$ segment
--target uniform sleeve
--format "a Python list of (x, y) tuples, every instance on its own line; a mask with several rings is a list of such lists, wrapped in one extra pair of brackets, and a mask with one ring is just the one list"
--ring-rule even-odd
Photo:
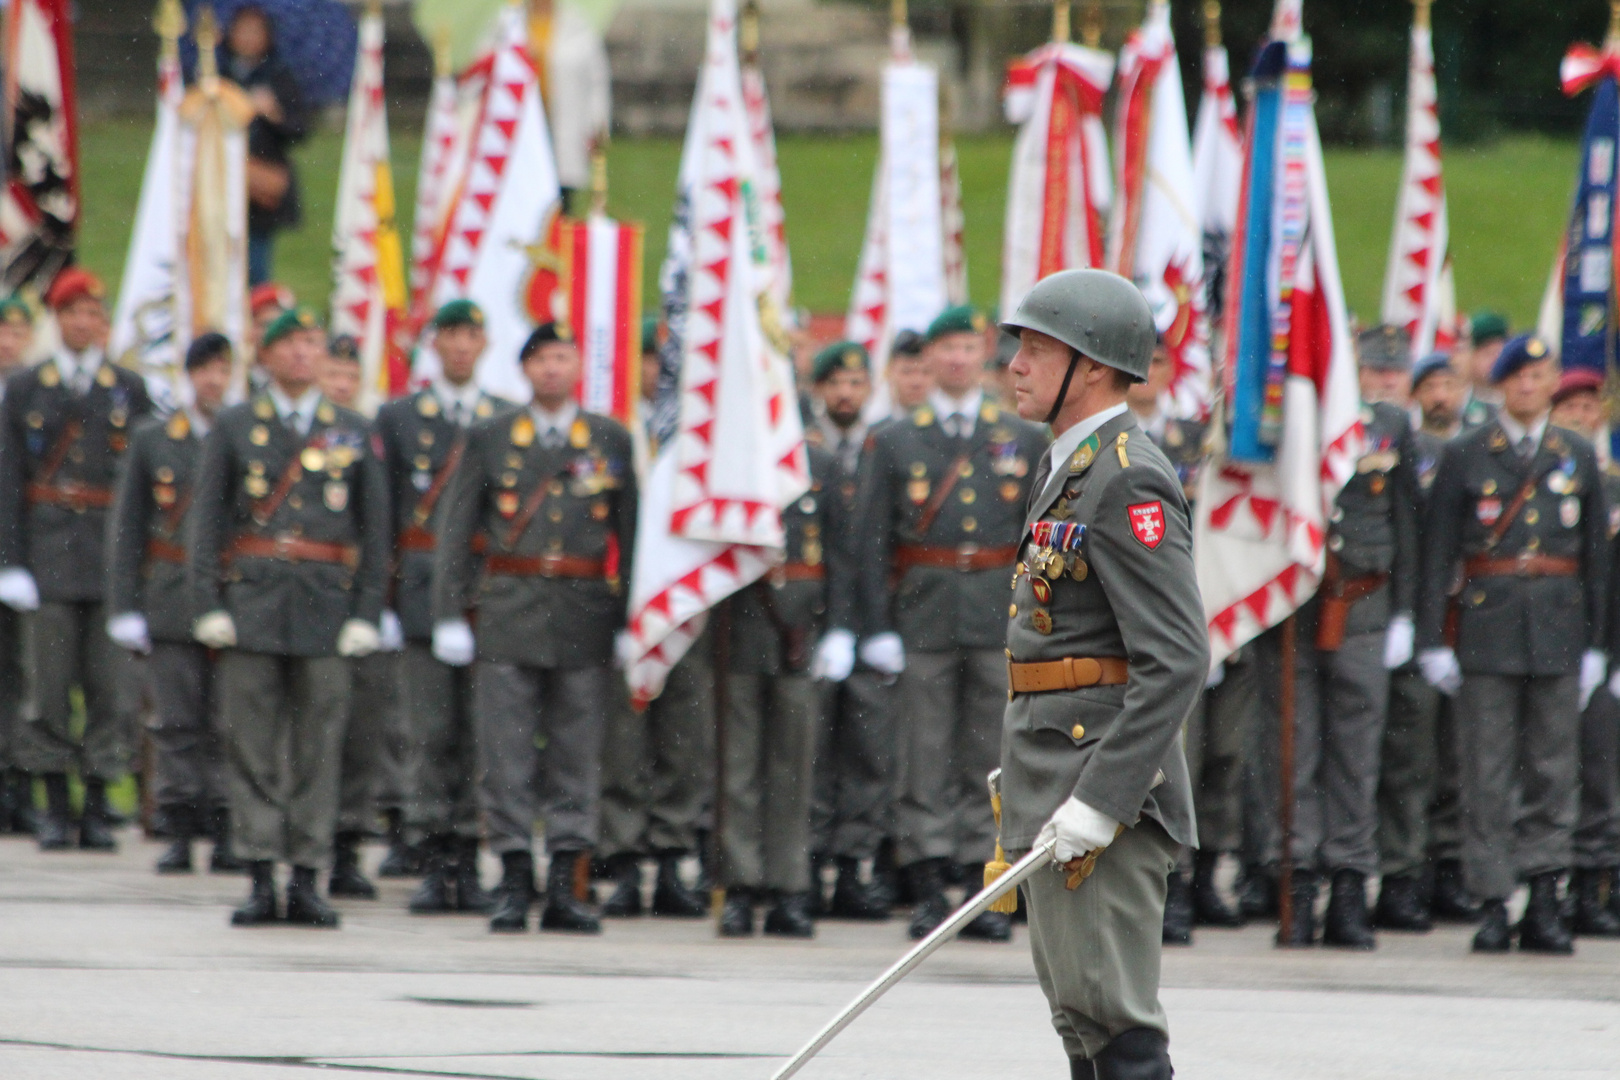
[(471, 546), (484, 498), (484, 473), (482, 458), (496, 428), (483, 426), (473, 429), (463, 461), (448, 484), (437, 508), (438, 538), (434, 556), (432, 583), (432, 615), (435, 623), (463, 619), (468, 606), (474, 563)]
[(360, 533), (360, 560), (356, 572), (353, 617), (375, 624), (380, 620), (387, 586), (392, 552), (391, 509), (387, 478), (382, 460), (375, 452), (368, 431), (365, 435), (366, 448), (360, 459), (360, 498), (357, 510)]
[[(1179, 481), (1157, 466), (1138, 465), (1122, 469), (1108, 482), (1086, 540), (1093, 571), (1113, 610), (1130, 667), (1122, 708), (1085, 765), (1073, 794), (1077, 799), (1127, 825), (1135, 820), (1202, 689), (1209, 663), (1208, 636), (1193, 561), (1189, 517)], [(1132, 527), (1132, 508), (1158, 502), (1164, 527), (1161, 539), (1150, 548)]]
[(1466, 495), (1462, 455), (1459, 441), (1445, 445), (1429, 496), (1423, 527), (1425, 541), (1420, 568), (1419, 602), (1416, 617), (1416, 637), (1418, 650), (1444, 646), (1444, 627), (1454, 566), (1460, 553), (1463, 514), (1466, 509)]
[(879, 436), (874, 439), (870, 451), (862, 456), (859, 470), (856, 518), (850, 536), (854, 556), (858, 561), (859, 606), (856, 616), (859, 620), (858, 636), (867, 637), (893, 631), (890, 576), (895, 499), (890, 438)]
[(0, 568), (25, 566), (27, 561), (22, 528), (25, 448), (22, 419), (22, 401), (19, 387), (13, 386), (0, 403)]
[(1400, 442), (1399, 457), (1391, 476), (1393, 490), (1391, 502), (1394, 549), (1391, 569), (1392, 613), (1413, 613), (1417, 598), (1419, 571), (1419, 488), (1416, 475), (1416, 443), (1409, 424), (1403, 415)]
[(614, 522), (619, 550), (619, 564), (621, 625), (627, 615), (638, 525), (639, 495), (638, 482), (633, 462), (633, 450), (628, 432), (619, 431), (618, 453), (625, 476), (614, 503)]
[(138, 436), (134, 441), (117, 485), (114, 505), (107, 522), (107, 578), (105, 592), (108, 613), (115, 615), (140, 610), (140, 579), (152, 509), (149, 460), (151, 438)]
[(1607, 499), (1594, 453), (1589, 448), (1584, 454), (1587, 474), (1590, 478), (1583, 494), (1584, 549), (1583, 554), (1583, 574), (1587, 607), (1587, 648), (1604, 649), (1607, 643), (1610, 611), (1608, 596), (1612, 571), (1609, 548)]
[(193, 491), (192, 507), (187, 515), (187, 583), (192, 596), (194, 613), (205, 614), (222, 609), (224, 605), (220, 567), (220, 557), (231, 513), (231, 460), (230, 440), (224, 424), (217, 422), (204, 441)]

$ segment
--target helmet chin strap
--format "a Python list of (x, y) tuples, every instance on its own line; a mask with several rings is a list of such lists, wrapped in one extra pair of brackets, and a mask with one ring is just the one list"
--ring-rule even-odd
[(1071, 382), (1082, 354), (1077, 350), (1071, 349), (1071, 360), (1053, 405), (1044, 422), (1049, 426), (1054, 422), (1065, 403), (1070, 388)]

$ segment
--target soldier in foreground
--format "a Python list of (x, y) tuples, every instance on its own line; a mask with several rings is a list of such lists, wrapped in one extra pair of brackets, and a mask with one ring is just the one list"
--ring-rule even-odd
[[(33, 797), (33, 777), (27, 772), (28, 758), (20, 743), (28, 732), (19, 715), (25, 679), (21, 664), (21, 614), (8, 604), (0, 602), (0, 833), (32, 834), (34, 830)], [(4, 399), (7, 381), (26, 369), (26, 357), (33, 338), (33, 313), (25, 301), (14, 296), (0, 301), (0, 404)]]
[(1169, 1080), (1168, 1023), (1158, 997), (1166, 884), (1180, 845), (1196, 844), (1190, 785), (1179, 736), (1210, 667), (1204, 612), (1194, 573), (1190, 514), (1176, 470), (1138, 427), (1124, 402), (1128, 386), (1147, 377), (1155, 330), (1147, 302), (1129, 281), (1103, 271), (1082, 270), (1056, 273), (1035, 286), (1003, 328), (1020, 336), (1021, 348), (1011, 367), (1020, 417), (1050, 423), (1057, 439), (1041, 458), (1023, 526), (1006, 638), (1009, 693), (1002, 738), (1002, 840), (1010, 859), (1053, 838), (1059, 864), (1097, 854), (1094, 874), (1072, 889), (1064, 872), (1038, 872), (1025, 885), (1036, 971), (1076, 1079)]

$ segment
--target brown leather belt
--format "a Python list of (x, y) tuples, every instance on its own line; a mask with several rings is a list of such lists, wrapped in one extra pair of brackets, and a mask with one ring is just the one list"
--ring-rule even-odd
[(50, 484), (28, 484), (25, 490), (26, 501), (31, 505), (46, 504), (79, 511), (91, 508), (104, 509), (112, 505), (114, 498), (112, 489), (73, 482)]
[(1494, 557), (1481, 555), (1468, 558), (1464, 564), (1465, 577), (1469, 579), (1506, 576), (1531, 577), (1565, 577), (1576, 576), (1580, 571), (1580, 562), (1577, 558), (1526, 554), (1515, 557)]
[(186, 550), (182, 545), (166, 540), (153, 538), (149, 540), (146, 551), (147, 556), (150, 561), (178, 564), (184, 564), (186, 560)]
[(964, 572), (1011, 567), (1017, 559), (1018, 545), (1013, 544), (984, 547), (972, 543), (951, 547), (912, 545), (901, 545), (896, 548), (894, 562), (896, 574), (901, 574), (913, 567), (929, 567), (953, 569)]
[(399, 534), (396, 545), (398, 552), (432, 552), (436, 550), (436, 537), (428, 530), (420, 526), (409, 526)]
[(773, 582), (782, 583), (792, 581), (820, 581), (826, 578), (826, 567), (823, 563), (812, 564), (801, 562), (788, 562), (774, 568), (769, 572)]
[(530, 557), (526, 556), (496, 554), (488, 556), (485, 566), (488, 573), (502, 575), (522, 577), (537, 576), (551, 578), (599, 579), (605, 577), (605, 560), (557, 554)]
[(239, 536), (231, 541), (224, 552), (224, 560), (228, 562), (243, 558), (264, 558), (295, 562), (340, 563), (352, 568), (358, 565), (359, 551), (357, 546), (331, 542), (310, 541), (300, 537), (286, 536), (277, 537)]
[(1009, 690), (1011, 694), (1072, 690), (1094, 686), (1120, 685), (1126, 683), (1128, 678), (1128, 662), (1125, 658), (1111, 657), (1094, 658), (1086, 657), (1066, 657), (1058, 660), (1022, 663), (1008, 660)]

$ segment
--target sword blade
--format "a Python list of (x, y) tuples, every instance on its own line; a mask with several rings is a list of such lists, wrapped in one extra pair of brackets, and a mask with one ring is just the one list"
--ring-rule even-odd
[(834, 1038), (890, 989), (947, 942), (956, 937), (965, 926), (997, 900), (1054, 860), (1055, 844), (1055, 839), (1029, 852), (996, 880), (965, 903), (868, 986), (773, 1075), (772, 1080), (786, 1080), (793, 1076)]

